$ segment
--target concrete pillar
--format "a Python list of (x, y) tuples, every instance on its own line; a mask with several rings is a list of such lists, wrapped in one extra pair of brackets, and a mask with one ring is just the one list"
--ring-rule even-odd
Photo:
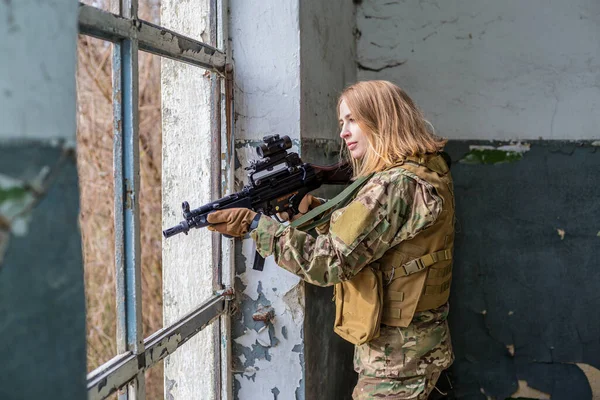
[(45, 398), (49, 399), (86, 398), (85, 300), (84, 296), (81, 239), (78, 227), (79, 193), (74, 148), (76, 124), (75, 80), (77, 20), (78, 3), (67, 0), (48, 2), (25, 1), (0, 1), (0, 53), (2, 57), (0, 64), (0, 217), (0, 366), (0, 398), (13, 399)]
[[(319, 164), (330, 164), (339, 161), (340, 140), (336, 106), (339, 95), (344, 87), (356, 81), (355, 44), (355, 8), (353, 2), (339, 1), (302, 0), (300, 11), (301, 64), (301, 146), (303, 160)], [(333, 323), (335, 316), (332, 287), (322, 288), (307, 284), (305, 290), (304, 354), (305, 364), (305, 399), (349, 399), (356, 379), (352, 363), (354, 346), (333, 333)], [(317, 194), (325, 198), (331, 198), (343, 188), (337, 186), (320, 188)]]
[[(193, 209), (210, 201), (211, 164), (210, 141), (210, 76), (205, 74), (206, 70), (162, 58), (162, 69), (163, 177), (163, 226), (170, 227), (182, 221), (181, 204), (185, 199)], [(205, 229), (197, 229), (186, 236), (182, 234), (163, 241), (163, 276), (164, 326), (169, 325), (200, 305), (212, 295), (212, 284), (211, 233)], [(215, 399), (212, 329), (204, 329), (165, 360), (165, 399)], [(209, 42), (209, 0), (166, 0), (161, 3), (161, 25), (203, 42)]]
[[(339, 92), (355, 79), (353, 25), (353, 5), (340, 1), (327, 2), (307, 1), (280, 2), (272, 0), (255, 3), (231, 0), (229, 29), (235, 72), (235, 95), (237, 178), (240, 183), (246, 179), (243, 169), (249, 160), (257, 158), (253, 148), (265, 134), (289, 135), (294, 143), (293, 151), (299, 151), (306, 162), (334, 162), (338, 148), (335, 106)], [(253, 271), (254, 248), (251, 239), (237, 245), (235, 280), (239, 311), (231, 317), (233, 349), (234, 399), (274, 398), (288, 399), (331, 398), (312, 395), (324, 387), (323, 371), (318, 379), (311, 373), (323, 358), (317, 355), (319, 346), (325, 343), (331, 344), (333, 317), (310, 312), (304, 307), (312, 298), (306, 294), (313, 291), (294, 275), (276, 266), (271, 258), (267, 259), (263, 272)], [(272, 324), (265, 325), (252, 319), (252, 314), (261, 308), (269, 306), (274, 309), (275, 317)], [(318, 333), (320, 337), (313, 348), (306, 349), (307, 336)], [(324, 289), (313, 294), (327, 299), (322, 306), (327, 307), (332, 296)], [(327, 371), (328, 378), (336, 375), (333, 368)]]
[[(255, 2), (232, 0), (230, 4), (230, 17), (229, 26), (235, 74), (234, 106), (236, 118), (235, 130), (237, 163), (236, 178), (241, 183), (246, 181), (244, 168), (250, 160), (257, 158), (254, 148), (263, 136), (276, 133), (290, 136), (294, 142), (294, 151), (298, 150), (300, 134), (300, 69), (299, 4), (297, 0), (282, 2), (274, 0)], [(240, 312), (232, 315), (233, 377), (234, 398), (245, 399), (272, 398), (303, 398), (303, 350), (302, 327), (304, 319), (304, 286), (297, 277), (280, 269), (268, 258), (262, 272), (252, 270), (254, 248), (251, 239), (237, 245), (235, 287)], [(261, 322), (254, 322), (251, 315), (261, 307), (271, 306), (275, 311), (274, 323), (266, 326)]]

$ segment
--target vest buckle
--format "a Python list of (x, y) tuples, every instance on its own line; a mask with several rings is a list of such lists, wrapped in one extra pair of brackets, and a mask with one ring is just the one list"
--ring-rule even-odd
[(410, 275), (414, 273), (418, 272), (422, 270), (426, 267), (423, 262), (421, 258), (417, 258), (403, 265), (402, 266), (405, 275)]

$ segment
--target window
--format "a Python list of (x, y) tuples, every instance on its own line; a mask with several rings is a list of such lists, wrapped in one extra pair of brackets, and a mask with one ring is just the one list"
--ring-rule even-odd
[[(205, 43), (182, 35), (138, 18), (138, 0), (120, 0), (120, 11), (117, 15), (93, 6), (80, 4), (79, 23), (80, 33), (111, 42), (113, 47), (112, 75), (114, 195), (115, 225), (115, 261), (117, 289), (117, 356), (88, 374), (88, 399), (104, 399), (121, 388), (127, 387), (126, 395), (136, 399), (145, 399), (145, 371), (173, 352), (201, 329), (226, 311), (229, 298), (227, 290), (221, 290), (202, 305), (174, 323), (144, 338), (142, 328), (140, 222), (139, 199), (140, 195), (139, 118), (139, 73), (138, 52), (142, 51), (202, 68), (211, 72), (211, 101), (214, 117), (212, 122), (213, 142), (213, 174), (220, 177), (221, 165), (221, 126), (222, 104), (227, 105), (230, 100), (223, 102), (221, 98), (222, 87), (232, 84), (226, 78), (226, 61), (225, 52)], [(220, 195), (220, 179), (214, 179), (211, 188), (212, 198)], [(212, 21), (216, 24), (218, 1), (212, 0), (210, 4)], [(213, 287), (220, 289), (220, 273), (215, 273)], [(218, 267), (220, 254), (218, 249), (213, 256)], [(214, 34), (210, 42), (217, 42)]]

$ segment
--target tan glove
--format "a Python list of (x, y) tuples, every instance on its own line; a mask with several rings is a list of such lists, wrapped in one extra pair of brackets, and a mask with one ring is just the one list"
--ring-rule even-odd
[(258, 213), (246, 208), (232, 208), (217, 211), (210, 213), (207, 217), (207, 221), (211, 224), (207, 228), (212, 231), (216, 231), (222, 234), (234, 237), (242, 237), (249, 231), (249, 227), (252, 221)]
[[(301, 201), (298, 207), (299, 213), (294, 215), (291, 220), (291, 222), (301, 217), (308, 212), (322, 204), (320, 200), (310, 194), (306, 194)], [(283, 221), (289, 221), (289, 213), (285, 211), (277, 214), (279, 218)]]

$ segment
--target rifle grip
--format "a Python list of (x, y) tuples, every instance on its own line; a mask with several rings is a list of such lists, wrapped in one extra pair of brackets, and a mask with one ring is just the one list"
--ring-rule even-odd
[(255, 252), (255, 255), (253, 263), (253, 269), (259, 271), (263, 271), (264, 267), (265, 258), (264, 258), (257, 252)]

